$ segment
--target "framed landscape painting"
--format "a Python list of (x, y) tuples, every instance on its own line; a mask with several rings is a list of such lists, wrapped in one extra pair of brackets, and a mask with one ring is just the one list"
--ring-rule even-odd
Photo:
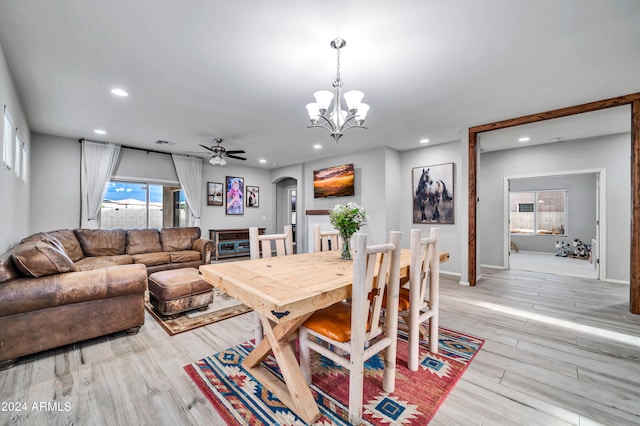
[(226, 214), (231, 215), (244, 215), (244, 178), (239, 177), (226, 176)]
[(412, 169), (413, 199), (413, 223), (424, 224), (454, 224), (454, 163), (448, 163), (435, 165), (418, 167)]
[(314, 170), (313, 175), (314, 198), (332, 197), (349, 196), (353, 196), (355, 191), (354, 184), (354, 164), (346, 164), (346, 165), (330, 167), (324, 169)]
[(215, 182), (207, 182), (207, 205), (214, 206), (223, 206), (223, 184)]
[(247, 184), (246, 195), (246, 206), (249, 207), (259, 207), (259, 187), (257, 186), (248, 186)]

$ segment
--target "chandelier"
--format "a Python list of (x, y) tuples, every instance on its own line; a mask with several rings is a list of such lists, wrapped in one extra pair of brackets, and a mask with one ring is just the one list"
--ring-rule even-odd
[(345, 40), (338, 38), (331, 41), (331, 47), (337, 50), (337, 68), (336, 75), (333, 85), (333, 92), (328, 90), (320, 90), (315, 92), (314, 95), (316, 102), (307, 104), (306, 107), (312, 124), (307, 128), (316, 127), (327, 129), (331, 134), (337, 144), (340, 138), (346, 130), (353, 128), (367, 128), (362, 125), (369, 109), (369, 105), (361, 102), (364, 96), (363, 92), (355, 90), (349, 91), (343, 94), (347, 109), (343, 110), (341, 97), (342, 87), (342, 81), (340, 77), (340, 49), (346, 46)]

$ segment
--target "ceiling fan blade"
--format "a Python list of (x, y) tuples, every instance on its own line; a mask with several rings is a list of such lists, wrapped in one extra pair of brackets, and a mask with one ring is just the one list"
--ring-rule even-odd
[(238, 154), (245, 153), (245, 151), (243, 150), (226, 150), (226, 153), (229, 154)]
[(227, 157), (232, 158), (240, 160), (246, 160), (246, 158), (241, 157), (233, 155), (229, 155), (228, 153), (224, 155)]
[(200, 146), (212, 152), (215, 152), (214, 149), (211, 148), (204, 145), (200, 144)]

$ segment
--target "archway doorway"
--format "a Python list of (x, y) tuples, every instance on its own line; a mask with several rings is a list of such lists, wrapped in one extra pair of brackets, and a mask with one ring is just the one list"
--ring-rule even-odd
[(287, 177), (276, 182), (276, 232), (280, 232), (286, 226), (292, 226), (294, 243), (294, 252), (297, 252), (298, 232), (298, 212), (297, 214), (298, 196), (297, 181), (295, 178)]

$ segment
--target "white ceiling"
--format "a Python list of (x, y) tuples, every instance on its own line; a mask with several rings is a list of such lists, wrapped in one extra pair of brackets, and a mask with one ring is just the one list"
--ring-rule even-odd
[[(248, 166), (276, 167), (383, 146), (404, 150), (420, 147), (419, 140), (428, 137), (433, 144), (457, 140), (467, 127), (622, 95), (640, 92), (640, 2), (636, 0), (529, 0), (387, 1), (285, 0), (268, 2), (196, 0), (187, 1), (163, 0), (1, 0), (0, 5), (0, 40), (32, 131), (77, 139), (105, 140), (139, 148), (179, 152), (203, 152), (199, 144), (212, 145), (215, 137), (223, 138), (226, 149), (246, 149)], [(328, 43), (338, 36), (348, 41), (341, 53), (341, 73), (345, 90), (361, 89), (371, 107), (364, 130), (350, 130), (337, 147), (324, 129), (309, 129), (305, 107), (315, 90), (330, 88), (335, 74), (335, 52)], [(575, 138), (571, 131), (557, 129), (541, 137)], [(108, 92), (114, 87), (123, 87), (131, 96), (117, 99)], [(176, 142), (174, 146), (157, 146), (156, 140)], [(108, 131), (104, 137), (93, 134), (96, 127)], [(481, 147), (491, 151), (487, 138), (483, 136)], [(318, 142), (324, 145), (320, 151), (311, 147)], [(625, 131), (614, 126), (609, 132)], [(583, 124), (571, 127), (584, 130)]]

